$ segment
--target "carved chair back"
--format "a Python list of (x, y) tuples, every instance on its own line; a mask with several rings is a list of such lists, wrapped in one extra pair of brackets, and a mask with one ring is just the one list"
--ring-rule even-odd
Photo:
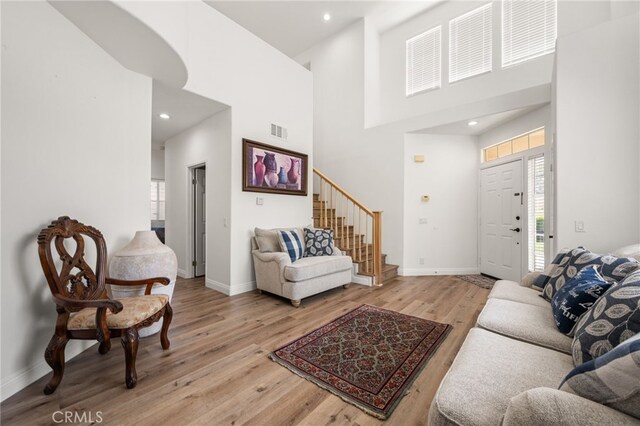
[[(107, 254), (105, 241), (100, 231), (92, 227), (83, 224), (66, 216), (62, 216), (55, 220), (46, 228), (41, 230), (38, 236), (38, 249), (40, 261), (51, 292), (55, 295), (59, 295), (76, 300), (91, 300), (107, 298), (105, 287), (105, 279)], [(97, 258), (95, 271), (85, 262), (85, 236), (91, 239), (95, 243)], [(76, 245), (74, 254), (69, 253), (64, 242), (69, 239), (74, 240)], [(52, 249), (53, 245), (61, 262), (60, 268), (56, 266)]]

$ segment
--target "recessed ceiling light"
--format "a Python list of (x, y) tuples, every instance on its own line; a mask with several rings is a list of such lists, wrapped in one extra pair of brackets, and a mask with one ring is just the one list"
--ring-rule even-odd
[(478, 121), (472, 120), (467, 123), (469, 127), (470, 126), (474, 126), (478, 124)]
[(171, 116), (169, 114), (165, 113), (161, 113), (160, 112), (159, 117), (165, 120), (167, 120), (171, 118)]
[(329, 13), (325, 13), (323, 16), (324, 21), (330, 21), (331, 19), (331, 15)]

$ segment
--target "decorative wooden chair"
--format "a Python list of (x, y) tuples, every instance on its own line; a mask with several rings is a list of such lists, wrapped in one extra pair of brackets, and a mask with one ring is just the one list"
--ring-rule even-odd
[[(105, 241), (100, 231), (63, 215), (38, 234), (38, 250), (41, 264), (55, 303), (58, 314), (54, 334), (45, 352), (45, 360), (53, 370), (53, 375), (43, 391), (47, 395), (54, 392), (62, 380), (65, 362), (64, 354), (65, 346), (70, 339), (98, 340), (100, 354), (105, 354), (111, 349), (110, 337), (120, 337), (125, 354), (126, 368), (125, 380), (127, 388), (135, 388), (137, 381), (135, 365), (138, 346), (138, 330), (164, 318), (160, 337), (162, 348), (166, 350), (170, 345), (167, 334), (172, 318), (172, 309), (166, 295), (150, 295), (154, 283), (169, 284), (169, 278), (153, 278), (136, 281), (126, 281), (111, 279), (105, 276), (107, 255)], [(145, 295), (115, 300), (108, 298), (105, 284), (126, 285), (146, 285)], [(95, 242), (97, 258), (95, 271), (84, 261), (85, 235)], [(74, 239), (76, 246), (73, 255), (68, 252), (69, 239)], [(51, 247), (53, 242), (61, 263), (54, 258)]]

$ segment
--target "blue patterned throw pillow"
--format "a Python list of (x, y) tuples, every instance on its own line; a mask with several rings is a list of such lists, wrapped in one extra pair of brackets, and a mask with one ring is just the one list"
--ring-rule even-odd
[(304, 246), (299, 234), (294, 230), (278, 230), (278, 236), (282, 251), (287, 252), (292, 262), (294, 262), (299, 259), (303, 257), (304, 253)]
[(333, 235), (333, 230), (304, 228), (305, 250), (304, 257), (325, 256), (332, 256), (334, 252)]
[(573, 361), (576, 366), (605, 354), (622, 342), (640, 332), (640, 271), (636, 271), (627, 276), (621, 283), (612, 285), (582, 317), (576, 326), (572, 349)]
[(569, 249), (562, 249), (556, 256), (540, 275), (536, 277), (532, 284), (532, 288), (537, 290), (542, 291), (547, 283), (552, 277), (556, 271), (561, 271), (570, 259), (570, 254), (568, 257), (567, 254), (569, 253)]
[(605, 280), (610, 281), (622, 281), (629, 274), (637, 269), (640, 265), (637, 260), (632, 258), (618, 257), (610, 255), (600, 255), (593, 253), (586, 249), (579, 247), (571, 251), (569, 260), (565, 264), (562, 270), (556, 270), (545, 286), (541, 296), (545, 299), (551, 302), (556, 292), (561, 288), (583, 268), (590, 265), (596, 265), (600, 267), (600, 273)]
[(606, 354), (577, 366), (564, 379), (559, 388), (560, 390), (575, 394), (591, 400), (608, 406), (640, 419), (640, 334), (635, 334)]
[(555, 295), (551, 303), (552, 311), (556, 325), (559, 331), (569, 336), (573, 336), (572, 332), (581, 315), (583, 314), (611, 287), (612, 283), (608, 283), (598, 272), (598, 266), (591, 265), (584, 268), (573, 278), (566, 283)]

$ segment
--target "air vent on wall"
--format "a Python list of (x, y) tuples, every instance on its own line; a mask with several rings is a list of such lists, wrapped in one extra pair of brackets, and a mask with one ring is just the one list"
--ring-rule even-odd
[(285, 140), (287, 139), (287, 129), (281, 126), (275, 124), (271, 124), (271, 135), (278, 138)]

